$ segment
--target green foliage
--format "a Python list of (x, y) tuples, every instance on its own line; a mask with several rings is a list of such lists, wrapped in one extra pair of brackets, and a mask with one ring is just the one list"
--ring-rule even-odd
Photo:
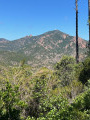
[(35, 85), (32, 92), (32, 99), (29, 104), (30, 104), (29, 109), (28, 107), (26, 111), (28, 111), (28, 114), (32, 117), (38, 118), (40, 115), (41, 113), (42, 115), (44, 111), (43, 108), (43, 104), (44, 100), (46, 97), (46, 76), (45, 75), (41, 75), (40, 77), (35, 79)]
[[(75, 59), (73, 57), (65, 56), (55, 65), (55, 69), (51, 70), (45, 67), (38, 69), (35, 71), (34, 67), (32, 72), (32, 68), (24, 64), (24, 61), (21, 61), (21, 63), (19, 67), (9, 67), (1, 66), (0, 69), (0, 119), (3, 120), (90, 120), (90, 78), (89, 74), (90, 64), (90, 58), (88, 58), (82, 63), (77, 64), (75, 63)], [(84, 85), (83, 81), (86, 80)], [(81, 76), (82, 80), (80, 78)]]
[(56, 71), (56, 73), (61, 81), (61, 83), (63, 86), (68, 85), (69, 85), (72, 80), (74, 80), (75, 76), (74, 78), (74, 73), (75, 67), (74, 69), (75, 59), (73, 57), (63, 56), (64, 57), (60, 60), (61, 61), (57, 63), (55, 67)]
[(85, 90), (90, 89), (90, 78), (85, 85)]
[(74, 108), (79, 109), (81, 111), (90, 110), (90, 87), (89, 89), (80, 95), (76, 98), (73, 104)]
[[(8, 68), (3, 70), (1, 76), (1, 80), (0, 78), (1, 82), (3, 79), (4, 84), (8, 79), (12, 86), (13, 85), (18, 85), (19, 87), (19, 89), (20, 95), (23, 100), (27, 100), (28, 99), (25, 99), (29, 97), (30, 89), (30, 88), (32, 85), (30, 79), (31, 75), (32, 77), (31, 67), (26, 65), (22, 65), (24, 66), (14, 67), (8, 67)], [(29, 85), (30, 87), (28, 87)], [(2, 84), (3, 86), (3, 83)]]
[(66, 69), (67, 65), (71, 64), (75, 64), (75, 61), (73, 57), (65, 56), (63, 56), (59, 63), (57, 63), (55, 67), (56, 69), (60, 69), (60, 67), (65, 67)]
[(18, 86), (15, 86), (14, 89), (8, 81), (5, 87), (5, 88), (0, 91), (0, 119), (3, 120), (10, 120), (8, 119), (12, 120), (16, 119), (14, 120), (20, 120), (20, 113), (22, 109), (25, 105), (25, 103), (24, 102), (20, 100), (20, 93), (18, 91)]
[(48, 108), (51, 110), (47, 113), (46, 118), (54, 120), (54, 119), (58, 119), (57, 120), (62, 118), (60, 118), (60, 114), (62, 114), (62, 112), (66, 110), (67, 112), (68, 105), (68, 101), (64, 98), (63, 97), (61, 94), (58, 96), (53, 96), (50, 100), (48, 104), (50, 104), (47, 106), (51, 108)]
[(76, 97), (76, 98), (72, 104), (74, 112), (75, 110), (76, 112), (76, 114), (80, 116), (77, 116), (81, 119), (79, 120), (90, 120), (90, 89), (88, 89), (88, 90)]
[(67, 99), (63, 98), (63, 96), (61, 95), (57, 96), (52, 97), (52, 98), (49, 102), (47, 106), (50, 107), (49, 111), (48, 112), (44, 118), (41, 119), (44, 120), (87, 120), (85, 119), (89, 120), (89, 116), (86, 112), (82, 113), (84, 112), (77, 110), (79, 109), (75, 109), (72, 105), (69, 105)]
[(90, 80), (90, 56), (88, 59), (87, 57), (83, 63), (83, 67), (81, 71), (79, 76), (79, 80), (84, 84), (86, 83), (89, 78)]
[(28, 116), (26, 119), (27, 120), (35, 120), (35, 118), (33, 117)]

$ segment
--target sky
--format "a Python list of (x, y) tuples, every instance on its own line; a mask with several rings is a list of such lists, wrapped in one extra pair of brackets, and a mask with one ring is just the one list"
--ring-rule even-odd
[[(42, 34), (45, 32), (58, 29), (59, 30), (72, 36), (75, 36), (75, 26), (76, 22), (75, 18), (75, 0), (0, 0), (0, 38), (4, 38), (9, 40), (13, 40), (21, 38), (31, 34), (34, 36)], [(78, 0), (78, 4), (79, 18), (78, 17), (79, 23), (78, 22), (79, 32), (79, 37), (84, 38), (82, 39), (88, 40), (89, 38), (88, 31), (88, 0)]]

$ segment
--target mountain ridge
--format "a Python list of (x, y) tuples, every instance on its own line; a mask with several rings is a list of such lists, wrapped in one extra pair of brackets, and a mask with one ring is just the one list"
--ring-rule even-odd
[[(31, 36), (33, 35), (26, 36), (22, 38), (16, 40), (10, 41), (9, 41), (5, 39), (4, 38), (0, 44), (0, 58), (1, 60), (1, 57), (6, 64), (8, 60), (8, 64), (13, 65), (14, 63), (18, 65), (19, 63), (22, 59), (26, 59), (26, 63), (32, 66), (45, 66), (49, 65), (50, 66), (58, 61), (64, 55), (70, 55), (75, 57), (75, 40), (76, 40), (75, 36), (71, 36), (58, 30), (52, 30), (54, 31), (49, 31), (37, 36)], [(83, 58), (85, 54), (87, 41), (81, 38), (79, 38), (79, 43), (80, 59), (82, 59)], [(8, 54), (3, 55), (3, 50), (5, 53), (5, 50)], [(6, 42), (4, 41), (6, 40)], [(9, 59), (8, 57), (9, 55)]]

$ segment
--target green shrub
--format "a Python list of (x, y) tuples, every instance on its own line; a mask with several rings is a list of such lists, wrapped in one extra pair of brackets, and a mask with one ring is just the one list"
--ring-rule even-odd
[(59, 61), (61, 62), (58, 62), (55, 66), (55, 71), (56, 69), (55, 73), (61, 81), (62, 86), (65, 86), (70, 84), (72, 80), (76, 79), (75, 78), (74, 73), (75, 75), (75, 65), (74, 67), (75, 63), (75, 59), (72, 57), (65, 56)]
[(81, 111), (90, 110), (90, 89), (88, 89), (88, 90), (81, 94), (82, 95), (77, 96), (77, 98), (75, 99), (73, 104), (71, 105), (73, 105), (75, 109), (79, 109)]
[(7, 82), (5, 88), (0, 91), (0, 119), (3, 120), (20, 120), (20, 113), (22, 110), (22, 108), (24, 108), (26, 104), (24, 103), (26, 102), (21, 101), (20, 98), (20, 93), (18, 91), (18, 86), (14, 86), (13, 88), (9, 82)]
[(85, 59), (85, 61), (83, 63), (83, 68), (80, 73), (79, 79), (84, 85), (90, 78), (90, 58), (89, 58)]

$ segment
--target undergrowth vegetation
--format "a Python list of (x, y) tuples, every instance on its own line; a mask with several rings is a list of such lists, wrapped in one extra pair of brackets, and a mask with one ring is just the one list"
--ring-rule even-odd
[(86, 58), (83, 62), (81, 62), (78, 64), (75, 63), (75, 59), (73, 57), (65, 56), (59, 61), (59, 62), (55, 64), (53, 70), (49, 69), (45, 67), (39, 69), (35, 71), (31, 67), (24, 64), (24, 62), (21, 62), (20, 66), (16, 67), (8, 67), (0, 66), (0, 120), (90, 120), (90, 58)]

